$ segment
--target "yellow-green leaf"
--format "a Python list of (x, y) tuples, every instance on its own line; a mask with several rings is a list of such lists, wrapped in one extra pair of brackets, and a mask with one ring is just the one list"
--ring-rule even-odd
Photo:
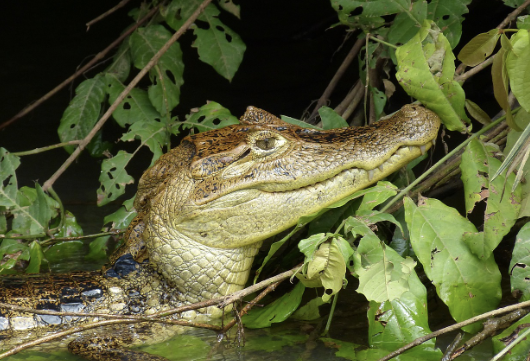
[(495, 48), (498, 40), (500, 36), (499, 29), (493, 29), (487, 32), (479, 34), (469, 41), (462, 49), (458, 55), (458, 59), (468, 66), (475, 66), (479, 64), (484, 61), (487, 57), (491, 55)]

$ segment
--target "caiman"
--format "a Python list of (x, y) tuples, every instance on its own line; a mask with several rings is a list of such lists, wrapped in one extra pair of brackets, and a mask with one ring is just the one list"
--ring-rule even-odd
[[(419, 106), (406, 105), (394, 115), (371, 126), (346, 128), (325, 131), (303, 128), (289, 124), (258, 108), (248, 107), (239, 124), (186, 137), (181, 144), (164, 155), (141, 177), (134, 205), (139, 214), (126, 233), (126, 246), (115, 256), (111, 267), (102, 272), (44, 276), (6, 277), (1, 279), (0, 301), (42, 310), (68, 311), (147, 315), (186, 303), (223, 296), (242, 289), (247, 282), (253, 259), (264, 240), (294, 225), (301, 216), (313, 213), (389, 175), (429, 149), (436, 137), (441, 122), (436, 114)], [(164, 340), (178, 332), (171, 327), (143, 323), (88, 331), (65, 339), (60, 343), (85, 358), (110, 360), (129, 359), (155, 359), (157, 357), (120, 347)], [(27, 340), (94, 320), (88, 317), (39, 315), (2, 309), (0, 315), (0, 348), (5, 349)], [(178, 317), (219, 317), (222, 311), (210, 306), (203, 314), (193, 313)]]

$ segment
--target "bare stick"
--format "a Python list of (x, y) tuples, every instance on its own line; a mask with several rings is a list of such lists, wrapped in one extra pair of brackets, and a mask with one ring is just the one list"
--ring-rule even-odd
[(119, 9), (127, 4), (130, 0), (121, 0), (119, 3), (110, 9), (94, 19), (86, 23), (87, 28), (87, 32), (90, 28), (90, 26), (100, 21), (106, 17), (110, 15)]
[(100, 119), (83, 141), (63, 164), (44, 184), (42, 188), (45, 191), (54, 184), (54, 183), (79, 155), (108, 119), (130, 92), (140, 81), (149, 70), (157, 63), (160, 58), (180, 37), (193, 23), (205, 8), (212, 0), (204, 0), (196, 10), (180, 28), (153, 57), (149, 62), (137, 75), (117, 98)]
[(56, 93), (93, 66), (94, 64), (103, 59), (106, 54), (120, 43), (155, 13), (158, 9), (158, 7), (154, 7), (147, 15), (141, 19), (133, 26), (126, 31), (106, 48), (95, 56), (91, 61), (86, 64), (71, 76), (58, 85), (53, 89), (35, 102), (21, 111), (13, 117), (0, 125), (0, 129), (3, 129), (15, 121), (24, 116), (50, 98)]
[(527, 0), (507, 16), (497, 27), (497, 29), (502, 29), (504, 28), (520, 14), (524, 9), (530, 5), (530, 0)]
[(344, 73), (358, 53), (361, 48), (364, 44), (364, 39), (358, 39), (349, 52), (325, 90), (315, 106), (309, 118), (309, 119), (313, 119), (316, 115), (318, 113), (318, 109), (326, 102), (331, 94), (335, 88), (338, 82)]
[(382, 358), (377, 361), (386, 361), (391, 359), (414, 347), (423, 343), (433, 338), (441, 335), (446, 333), (454, 331), (466, 326), (485, 319), (524, 308), (530, 307), (530, 301), (526, 301), (520, 303), (495, 310), (474, 317), (464, 321), (444, 328), (419, 338)]

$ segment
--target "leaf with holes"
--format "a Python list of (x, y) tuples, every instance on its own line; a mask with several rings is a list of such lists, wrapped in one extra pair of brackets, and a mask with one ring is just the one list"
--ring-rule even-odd
[[(106, 84), (102, 75), (98, 74), (94, 78), (86, 80), (79, 84), (76, 90), (76, 94), (64, 112), (58, 128), (58, 132), (61, 142), (67, 142), (73, 140), (81, 140), (85, 138), (95, 125), (100, 115), (102, 103), (105, 97)], [(66, 146), (64, 147), (70, 154), (76, 148), (73, 146)]]
[(122, 82), (126, 80), (130, 74), (131, 62), (131, 56), (129, 43), (127, 38), (126, 40), (122, 42), (116, 53), (113, 57), (113, 60), (111, 64), (105, 71), (106, 75), (114, 76), (118, 81)]
[(340, 22), (346, 25), (353, 27), (360, 26), (364, 28), (378, 27), (385, 20), (380, 17), (408, 11), (411, 7), (411, 0), (331, 0), (332, 7), (338, 12)]
[(101, 184), (99, 189), (97, 191), (97, 202), (98, 206), (104, 205), (116, 199), (125, 192), (125, 185), (134, 183), (134, 179), (126, 172), (125, 168), (133, 155), (122, 150), (117, 153), (117, 155), (112, 158), (103, 160), (101, 173), (99, 180)]
[(469, 12), (467, 7), (471, 2), (473, 0), (433, 0), (428, 3), (428, 19), (433, 20), (441, 30), (443, 28), (443, 32), (450, 44), (451, 48), (453, 48), (459, 43), (462, 32), (462, 23), (464, 19), (463, 15)]
[(230, 125), (239, 124), (239, 122), (237, 118), (231, 114), (229, 110), (216, 102), (210, 102), (200, 107), (198, 111), (191, 113), (183, 124), (183, 129), (189, 129), (193, 127), (197, 128), (200, 132), (223, 128)]
[(15, 171), (20, 164), (20, 157), (11, 154), (4, 148), (0, 148), (0, 179), (1, 183), (0, 192), (0, 206), (11, 207), (15, 206), (17, 203), (16, 198), (18, 189), (18, 185)]
[(118, 230), (125, 230), (133, 219), (136, 217), (137, 213), (133, 206), (135, 195), (134, 197), (123, 202), (122, 206), (115, 212), (105, 216), (103, 224), (111, 223), (111, 229)]
[(320, 281), (325, 290), (322, 299), (324, 302), (328, 302), (334, 294), (338, 293), (342, 288), (346, 270), (346, 261), (336, 240), (332, 238), (331, 242), (322, 243), (314, 254), (313, 259), (308, 262), (306, 276), (309, 281), (321, 280)]
[(425, 21), (419, 32), (407, 43), (396, 50), (396, 55), (398, 62), (397, 80), (409, 95), (416, 98), (439, 115), (446, 127), (450, 130), (465, 131), (466, 127), (462, 120), (469, 121), (464, 109), (465, 95), (463, 90), (459, 84), (453, 80), (455, 68), (454, 63), (454, 56), (447, 40), (432, 21)]
[[(477, 231), (474, 225), (461, 215), (453, 208), (447, 206), (435, 199), (420, 198), (420, 205), (416, 206), (410, 198), (405, 198), (405, 217), (410, 233), (411, 244), (418, 259), (422, 264), (426, 274), (435, 286), (438, 296), (448, 307), (453, 318), (458, 322), (497, 308), (502, 293), (500, 285), (501, 275), (493, 257), (483, 260), (474, 255), (462, 240), (465, 233), (473, 233)], [(476, 332), (483, 327), (476, 323), (462, 328), (467, 332)]]
[[(243, 57), (246, 47), (240, 36), (224, 24), (218, 18), (219, 10), (210, 4), (199, 17), (194, 29), (194, 34), (198, 37), (192, 45), (198, 49), (199, 59), (213, 67), (222, 76), (231, 81), (238, 69)], [(201, 27), (201, 21), (206, 21), (206, 28)]]
[(427, 19), (427, 3), (424, 1), (415, 1), (411, 7), (397, 14), (392, 24), (388, 33), (388, 42), (392, 44), (401, 45), (409, 41), (417, 32), (422, 25), (424, 20)]
[[(161, 118), (160, 114), (150, 102), (147, 92), (140, 89), (134, 88), (127, 96), (113, 113), (113, 116), (116, 121), (121, 127), (125, 127), (129, 124), (133, 124), (140, 121), (155, 121)], [(112, 104), (126, 87), (113, 75), (107, 73), (105, 80), (108, 86), (107, 91), (109, 95), (109, 100)]]
[(509, 268), (512, 292), (520, 291), (522, 295), (518, 302), (530, 300), (530, 223), (526, 223), (521, 229), (516, 236), (516, 240), (512, 255), (512, 257)]
[(162, 148), (169, 143), (169, 134), (167, 127), (162, 122), (156, 121), (139, 121), (131, 125), (128, 132), (122, 136), (121, 141), (132, 141), (135, 139), (141, 139), (141, 146), (147, 146), (153, 154), (151, 165), (152, 166), (157, 159), (162, 155)]
[[(184, 64), (182, 60), (182, 53), (179, 43), (174, 43), (169, 48), (161, 57), (153, 68), (149, 72), (150, 78), (153, 84), (148, 89), (148, 95), (151, 102), (157, 111), (163, 116), (167, 114), (179, 104), (180, 88), (184, 82), (183, 77)], [(165, 45), (172, 35), (163, 25), (152, 25), (151, 26), (140, 28), (131, 35), (129, 42), (134, 65), (139, 69), (144, 68), (155, 54)]]

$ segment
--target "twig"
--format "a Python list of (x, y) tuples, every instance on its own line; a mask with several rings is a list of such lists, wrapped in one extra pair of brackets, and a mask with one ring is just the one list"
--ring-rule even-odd
[(78, 145), (83, 141), (79, 140), (71, 140), (73, 141), (64, 142), (44, 147), (38, 148), (32, 150), (19, 152), (13, 152), (10, 154), (17, 156), (23, 156), (36, 154), (62, 147), (70, 145)]
[(195, 11), (179, 29), (164, 45), (153, 57), (149, 62), (137, 75), (117, 98), (100, 119), (89, 133), (83, 140), (70, 156), (63, 164), (43, 185), (43, 190), (46, 190), (53, 185), (53, 184), (79, 155), (101, 128), (108, 119), (130, 92), (134, 88), (153, 66), (157, 63), (160, 58), (169, 48), (193, 23), (202, 12), (204, 9), (212, 0), (204, 0)]
[(530, 6), (530, 0), (527, 0), (507, 16), (496, 28), (499, 29), (503, 29), (520, 14), (526, 7)]
[(462, 74), (455, 77), (455, 81), (462, 82), (466, 80), (470, 77), (476, 74), (481, 71), (485, 68), (492, 64), (496, 54), (487, 59), (483, 62), (474, 67), (470, 70)]
[(346, 70), (354, 59), (363, 45), (364, 43), (364, 38), (357, 40), (345, 58), (325, 90), (322, 95), (317, 102), (308, 120), (309, 121), (315, 118), (318, 111), (321, 106), (326, 102), (333, 91)]
[(115, 12), (116, 11), (127, 4), (130, 0), (121, 0), (119, 3), (107, 11), (100, 15), (94, 19), (86, 23), (87, 29), (88, 32), (90, 28), (90, 26), (94, 24)]
[(378, 360), (379, 361), (386, 361), (391, 359), (414, 347), (423, 343), (431, 339), (439, 336), (443, 334), (451, 332), (472, 324), (476, 322), (520, 309), (530, 307), (530, 301), (526, 301), (517, 304), (498, 309), (488, 312), (482, 314), (469, 319), (450, 326), (444, 328), (421, 337)]
[(158, 6), (149, 11), (149, 13), (121, 35), (113, 42), (102, 51), (96, 55), (93, 59), (82, 67), (71, 76), (58, 85), (53, 89), (35, 102), (25, 108), (13, 117), (0, 125), (0, 130), (4, 128), (33, 110), (51, 97), (56, 93), (93, 66), (94, 64), (103, 59), (108, 52), (118, 45), (128, 36), (147, 20), (154, 15), (157, 10), (158, 12)]

